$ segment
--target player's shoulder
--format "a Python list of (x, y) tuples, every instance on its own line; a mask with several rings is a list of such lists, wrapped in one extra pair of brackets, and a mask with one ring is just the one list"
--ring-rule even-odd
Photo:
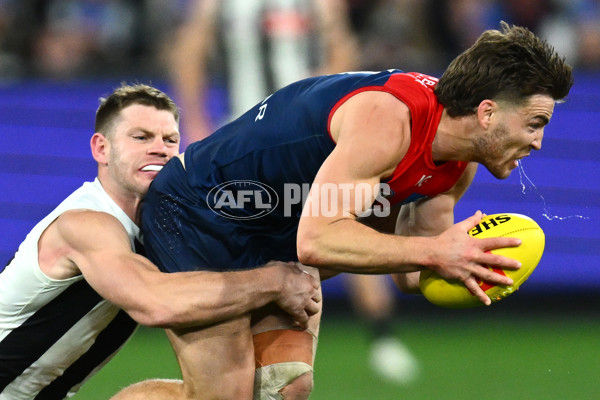
[(385, 87), (403, 94), (407, 94), (413, 96), (418, 96), (435, 97), (434, 90), (439, 80), (435, 77), (426, 74), (414, 72), (410, 72), (406, 73), (402, 72), (391, 73), (385, 85)]
[(53, 213), (62, 216), (68, 215), (70, 220), (87, 220), (91, 223), (108, 218), (109, 221), (118, 220), (129, 231), (131, 230), (133, 234), (136, 234), (135, 224), (112, 198), (108, 195), (97, 178), (92, 182), (87, 182), (61, 203)]
[(103, 190), (98, 180), (91, 182), (86, 182), (62, 201), (52, 212), (49, 216), (54, 217), (72, 209), (85, 209), (101, 211), (102, 210), (107, 210), (107, 195)]
[(423, 73), (417, 72), (407, 72), (396, 70), (390, 70), (390, 79), (394, 81), (402, 82), (408, 85), (413, 85), (416, 87), (420, 87), (429, 90), (433, 90), (439, 81), (437, 77)]
[(115, 215), (111, 213), (106, 211), (93, 209), (83, 208), (73, 208), (75, 209), (70, 209), (63, 212), (58, 216), (57, 220), (66, 221), (70, 223), (79, 223), (83, 222), (94, 223), (104, 223), (114, 221), (118, 221)]
[(123, 226), (116, 216), (107, 212), (88, 209), (70, 209), (60, 214), (51, 225), (57, 230), (57, 233), (67, 241), (75, 243), (89, 240), (101, 242), (102, 240), (110, 237), (119, 236), (126, 234)]
[(387, 105), (392, 107), (395, 105), (400, 108), (404, 108), (404, 105), (411, 109), (418, 105), (436, 103), (434, 93), (434, 89), (438, 81), (437, 78), (425, 74), (391, 69), (377, 72), (366, 72), (346, 73), (355, 79), (355, 83), (351, 95), (361, 94), (364, 101), (370, 101)]
[(380, 90), (377, 88), (369, 88), (366, 90), (354, 92), (340, 107), (342, 112), (350, 112), (367, 113), (370, 115), (378, 115), (378, 118), (391, 119), (404, 119), (410, 116), (410, 110), (403, 100), (390, 91), (384, 90)]

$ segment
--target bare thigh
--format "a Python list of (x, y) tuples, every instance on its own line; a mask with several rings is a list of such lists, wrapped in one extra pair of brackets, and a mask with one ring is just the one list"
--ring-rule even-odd
[[(281, 329), (299, 329), (290, 316), (279, 309), (275, 307), (267, 307), (253, 313), (252, 324), (252, 334), (255, 335), (264, 332)], [(317, 341), (322, 310), (310, 317), (308, 324), (307, 331), (311, 333), (314, 337), (313, 344), (313, 358), (316, 350)], [(318, 279), (319, 277), (319, 271), (317, 268), (304, 266), (302, 268)]]
[(189, 329), (167, 330), (167, 334), (175, 351), (182, 373), (186, 398), (208, 400), (233, 399), (252, 399), (254, 374), (254, 356), (249, 315), (240, 318), (201, 329)]

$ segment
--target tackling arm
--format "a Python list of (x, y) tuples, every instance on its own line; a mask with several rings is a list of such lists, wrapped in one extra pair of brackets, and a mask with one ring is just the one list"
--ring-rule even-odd
[(306, 323), (309, 317), (320, 309), (319, 282), (302, 271), (296, 265), (273, 262), (254, 270), (230, 272), (203, 272), (162, 273), (147, 259), (131, 251), (127, 234), (120, 223), (107, 213), (80, 210), (64, 213), (56, 222), (56, 239), (63, 242), (64, 259), (80, 271), (91, 286), (103, 297), (125, 310), (138, 322), (144, 325), (160, 327), (177, 327), (207, 325), (237, 317), (270, 302), (275, 302), (287, 311), (302, 325)]

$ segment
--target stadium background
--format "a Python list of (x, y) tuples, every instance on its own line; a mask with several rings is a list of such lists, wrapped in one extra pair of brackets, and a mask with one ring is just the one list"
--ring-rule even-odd
[[(423, 399), (503, 399), (509, 396), (520, 399), (595, 399), (600, 393), (599, 372), (600, 306), (600, 179), (597, 174), (600, 167), (600, 73), (577, 69), (575, 85), (566, 103), (557, 105), (551, 124), (547, 127), (542, 151), (523, 161), (523, 169), (535, 187), (516, 171), (506, 181), (497, 181), (481, 168), (472, 186), (457, 208), (457, 221), (480, 209), (487, 213), (516, 212), (528, 215), (540, 223), (547, 236), (546, 251), (537, 270), (518, 293), (492, 307), (466, 310), (444, 310), (430, 305), (420, 298), (398, 294), (397, 332), (418, 358), (422, 366), (417, 380), (405, 386), (395, 386), (380, 380), (368, 370), (366, 331), (351, 312), (343, 286), (338, 278), (325, 282), (325, 312), (316, 367), (316, 387), (312, 399), (381, 399), (400, 398)], [(129, 72), (110, 76), (104, 73), (94, 77), (78, 74), (57, 77), (33, 73), (18, 77), (4, 73), (0, 88), (0, 269), (6, 264), (27, 232), (68, 194), (95, 175), (96, 169), (89, 152), (89, 140), (99, 96), (108, 93), (122, 80), (150, 82), (169, 93), (169, 84), (160, 74), (146, 73), (139, 76)], [(141, 328), (134, 338), (114, 360), (85, 386), (75, 399), (105, 399), (123, 385), (149, 377), (178, 377), (177, 366), (164, 334), (159, 330)], [(224, 92), (215, 87), (211, 112), (220, 114)]]

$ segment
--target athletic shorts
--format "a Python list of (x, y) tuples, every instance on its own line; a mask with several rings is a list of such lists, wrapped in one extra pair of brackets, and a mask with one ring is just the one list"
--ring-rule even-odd
[(273, 260), (282, 261), (297, 261), (296, 236), (299, 217), (279, 218), (272, 216), (247, 220), (227, 218), (217, 213), (207, 205), (207, 198), (215, 183), (195, 181), (193, 187), (189, 183), (187, 174), (179, 158), (174, 157), (165, 166), (152, 183), (142, 205), (141, 224), (146, 256), (164, 272), (204, 270), (219, 271), (251, 269)]

